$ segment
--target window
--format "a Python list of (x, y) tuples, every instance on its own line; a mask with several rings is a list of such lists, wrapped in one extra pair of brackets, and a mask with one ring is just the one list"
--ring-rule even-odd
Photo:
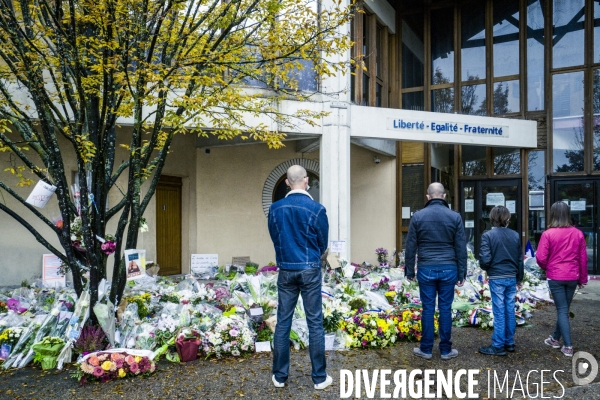
[(541, 0), (537, 0), (527, 6), (527, 102), (527, 110), (532, 111), (541, 110), (545, 109), (544, 100), (545, 87), (544, 82), (544, 68), (540, 67), (544, 65), (544, 15)]
[(557, 68), (581, 65), (584, 65), (584, 45), (585, 0), (554, 0), (553, 3), (553, 67)]
[(396, 53), (390, 47), (391, 40), (387, 27), (378, 23), (376, 15), (365, 12), (356, 13), (351, 23), (351, 29), (355, 44), (351, 53), (357, 64), (356, 68), (352, 67), (351, 86), (351, 98), (354, 103), (365, 106), (388, 107), (394, 94), (390, 84), (395, 73), (389, 67), (393, 64), (390, 60), (390, 54)]
[(583, 128), (584, 90), (583, 83), (584, 73), (580, 71), (553, 75), (553, 119), (552, 123), (553, 139), (553, 172), (575, 172), (584, 171), (584, 132)]

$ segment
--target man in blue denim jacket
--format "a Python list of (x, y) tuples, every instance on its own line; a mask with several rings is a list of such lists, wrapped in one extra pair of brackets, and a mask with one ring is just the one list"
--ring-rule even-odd
[(437, 300), (439, 312), (439, 329), (440, 341), (439, 346), (442, 360), (447, 360), (458, 356), (458, 351), (452, 348), (451, 335), (452, 323), (451, 306), (454, 296), (454, 285), (462, 286), (466, 276), (467, 262), (467, 249), (461, 215), (451, 210), (445, 200), (445, 191), (442, 183), (432, 183), (427, 190), (428, 201), (423, 209), (415, 213), (411, 219), (406, 244), (405, 266), (407, 280), (413, 280), (415, 276), (415, 257), (418, 252), (418, 262), (417, 277), (423, 309), (422, 320), (422, 335), (420, 347), (414, 348), (414, 355), (431, 360), (434, 341), (434, 314)]
[(312, 366), (312, 378), (315, 389), (324, 389), (332, 383), (332, 379), (326, 372), (325, 345), (323, 323), (321, 289), (321, 257), (327, 248), (329, 227), (325, 207), (313, 200), (308, 191), (308, 178), (306, 170), (302, 166), (295, 165), (288, 168), (286, 183), (291, 189), (284, 198), (272, 204), (269, 211), (268, 224), (269, 232), (274, 245), (277, 264), (280, 269), (278, 279), (278, 299), (277, 322), (274, 336), (273, 371), (272, 381), (276, 387), (284, 387), (289, 373), (290, 345), (290, 333), (294, 311), (301, 292), (309, 333), (309, 349)]

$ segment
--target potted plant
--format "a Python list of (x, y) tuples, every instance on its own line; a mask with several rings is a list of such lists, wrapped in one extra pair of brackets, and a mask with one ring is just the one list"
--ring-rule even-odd
[(332, 310), (326, 309), (324, 315), (324, 319), (323, 323), (325, 332), (325, 350), (334, 350), (335, 333), (338, 331), (341, 320), (342, 321), (343, 317), (342, 313), (337, 310)]
[(197, 359), (198, 350), (200, 346), (201, 342), (201, 337), (200, 333), (192, 329), (183, 329), (177, 336), (175, 343), (177, 351), (181, 362), (185, 362), (192, 361)]

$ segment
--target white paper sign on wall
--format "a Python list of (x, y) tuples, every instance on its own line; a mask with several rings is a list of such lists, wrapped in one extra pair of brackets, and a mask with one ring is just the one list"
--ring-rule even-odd
[(346, 242), (344, 241), (331, 241), (330, 250), (330, 252), (337, 253), (345, 253), (346, 249)]

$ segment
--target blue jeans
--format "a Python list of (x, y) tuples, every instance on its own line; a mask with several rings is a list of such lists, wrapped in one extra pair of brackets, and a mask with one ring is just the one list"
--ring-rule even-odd
[(552, 337), (558, 341), (562, 336), (565, 346), (570, 347), (572, 344), (570, 331), (569, 308), (579, 281), (575, 280), (571, 281), (548, 280), (548, 284), (557, 310), (557, 321), (555, 331)]
[(437, 266), (422, 266), (417, 269), (417, 277), (423, 309), (421, 322), (422, 326), (422, 336), (420, 346), (421, 352), (431, 355), (434, 342), (434, 316), (437, 295), (439, 314), (439, 329), (440, 341), (439, 346), (441, 354), (445, 355), (451, 352), (452, 348), (451, 336), (452, 322), (451, 306), (454, 298), (454, 288), (457, 282), (457, 268), (453, 265), (441, 265)]
[(272, 370), (276, 380), (281, 383), (286, 382), (289, 373), (290, 355), (290, 334), (293, 316), (299, 295), (301, 292), (309, 334), (309, 350), (312, 367), (312, 379), (315, 384), (324, 382), (327, 378), (326, 369), (325, 344), (323, 322), (321, 288), (321, 268), (311, 268), (302, 270), (280, 270), (278, 278), (278, 299), (277, 322), (274, 337), (273, 365)]
[(494, 319), (494, 328), (492, 338), (492, 346), (503, 349), (505, 345), (513, 345), (516, 326), (515, 309), (516, 283), (516, 278), (503, 278), (499, 279), (490, 279), (489, 284), (492, 301), (492, 307)]

